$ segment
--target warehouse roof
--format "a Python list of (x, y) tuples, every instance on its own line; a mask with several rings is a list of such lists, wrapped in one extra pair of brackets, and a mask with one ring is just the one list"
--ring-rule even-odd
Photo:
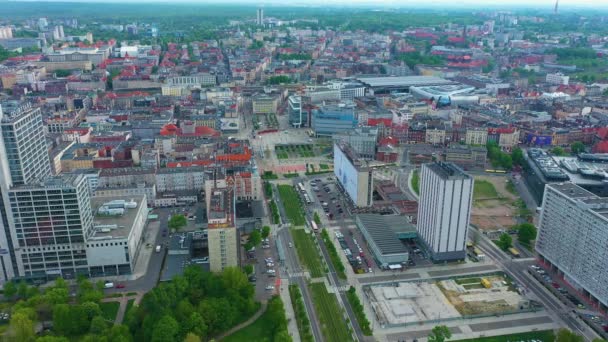
[(357, 78), (357, 80), (370, 87), (402, 86), (422, 86), (441, 85), (454, 84), (455, 82), (444, 79), (439, 77), (431, 76), (407, 76), (393, 77), (389, 76), (387, 77), (365, 77)]
[(368, 241), (368, 243), (376, 245), (383, 255), (394, 254), (408, 253), (406, 248), (397, 236), (405, 230), (409, 231), (411, 230), (415, 231), (415, 228), (409, 223), (405, 217), (394, 215), (366, 214), (361, 214), (356, 217), (360, 229), (364, 229), (372, 239), (374, 241)]

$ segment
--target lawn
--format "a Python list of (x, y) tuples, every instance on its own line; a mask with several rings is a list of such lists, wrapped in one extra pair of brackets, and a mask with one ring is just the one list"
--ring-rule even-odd
[(276, 154), (278, 159), (289, 159), (289, 156), (287, 152), (278, 152), (277, 150)]
[(327, 342), (337, 342), (352, 341), (352, 337), (349, 331), (349, 328), (342, 316), (342, 311), (334, 294), (328, 293), (324, 283), (313, 283), (309, 286), (311, 291), (315, 309), (320, 322), (322, 334)]
[[(261, 316), (250, 325), (221, 340), (227, 342), (253, 341), (255, 342), (270, 341), (274, 340), (272, 335), (275, 328), (275, 323), (273, 320), (272, 314), (267, 309)], [(280, 297), (274, 297), (269, 300), (280, 300)]]
[(325, 170), (329, 169), (329, 166), (326, 164), (319, 164), (319, 168), (323, 170)]
[(460, 285), (469, 284), (480, 284), (481, 282), (481, 278), (475, 277), (471, 278), (461, 278), (453, 280), (458, 284)]
[(107, 320), (114, 322), (116, 318), (116, 316), (120, 306), (120, 303), (117, 301), (113, 301), (109, 302), (101, 302), (99, 305), (102, 312), (102, 316)]
[(279, 192), (280, 198), (282, 202), (285, 209), (285, 213), (290, 221), (295, 226), (301, 226), (305, 225), (305, 219), (300, 200), (299, 196), (295, 189), (290, 185), (278, 185), (277, 187)]
[(510, 342), (514, 341), (521, 342), (530, 342), (534, 341), (551, 342), (555, 341), (555, 336), (552, 330), (547, 330), (545, 331), (537, 331), (522, 333), (513, 334), (488, 337), (484, 337), (472, 339), (468, 339), (458, 340), (458, 342)]
[(414, 169), (412, 178), (411, 183), (412, 188), (417, 195), (419, 195), (420, 187), (420, 178), (419, 171)]
[(491, 182), (484, 180), (475, 180), (474, 185), (474, 199), (480, 199), (497, 198), (498, 194), (494, 186)]
[(310, 272), (312, 278), (322, 277), (325, 273), (325, 268), (321, 261), (317, 248), (310, 234), (304, 229), (291, 229), (292, 235), (294, 241), (298, 256), (301, 262)]
[(300, 335), (301, 341), (306, 342), (314, 342), (314, 338), (311, 331), (310, 326), (310, 322), (308, 318), (306, 310), (299, 287), (295, 284), (289, 284), (289, 292), (292, 305), (294, 309), (294, 313), (296, 321)]
[(289, 173), (283, 174), (283, 177), (286, 178), (295, 178), (299, 176), (300, 175), (296, 172), (292, 173)]
[(129, 312), (129, 310), (133, 307), (135, 299), (129, 299), (127, 303), (126, 309), (125, 310), (125, 314)]

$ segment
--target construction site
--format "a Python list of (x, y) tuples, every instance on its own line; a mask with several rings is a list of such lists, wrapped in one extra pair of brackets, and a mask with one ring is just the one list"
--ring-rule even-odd
[(508, 280), (499, 274), (424, 282), (402, 282), (383, 285), (367, 286), (364, 290), (376, 315), (378, 322), (382, 325), (399, 325), (418, 324), (430, 321), (436, 321), (497, 315), (524, 311), (529, 308), (529, 302), (515, 291)]

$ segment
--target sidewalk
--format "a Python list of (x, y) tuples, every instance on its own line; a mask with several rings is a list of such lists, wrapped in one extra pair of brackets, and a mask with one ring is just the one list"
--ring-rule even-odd
[(289, 278), (281, 278), (281, 284), (279, 294), (282, 301), (284, 305), (285, 313), (288, 324), (288, 331), (294, 342), (298, 342), (301, 340), (298, 329), (294, 310), (291, 301), (288, 288), (289, 288)]

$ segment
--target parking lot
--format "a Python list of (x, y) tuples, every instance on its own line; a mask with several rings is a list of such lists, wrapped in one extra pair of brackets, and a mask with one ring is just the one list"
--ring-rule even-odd
[(323, 211), (329, 220), (338, 220), (347, 217), (344, 207), (344, 202), (341, 196), (337, 190), (335, 182), (332, 177), (325, 177), (323, 178), (317, 178), (310, 181), (310, 188), (313, 192)]
[(257, 247), (254, 252), (248, 252), (248, 260), (254, 267), (254, 273), (249, 276), (249, 281), (255, 285), (256, 298), (259, 300), (264, 300), (269, 298), (275, 293), (277, 286), (277, 273), (279, 272), (277, 263), (276, 252), (274, 245), (273, 237), (271, 236), (263, 240), (261, 245)]

